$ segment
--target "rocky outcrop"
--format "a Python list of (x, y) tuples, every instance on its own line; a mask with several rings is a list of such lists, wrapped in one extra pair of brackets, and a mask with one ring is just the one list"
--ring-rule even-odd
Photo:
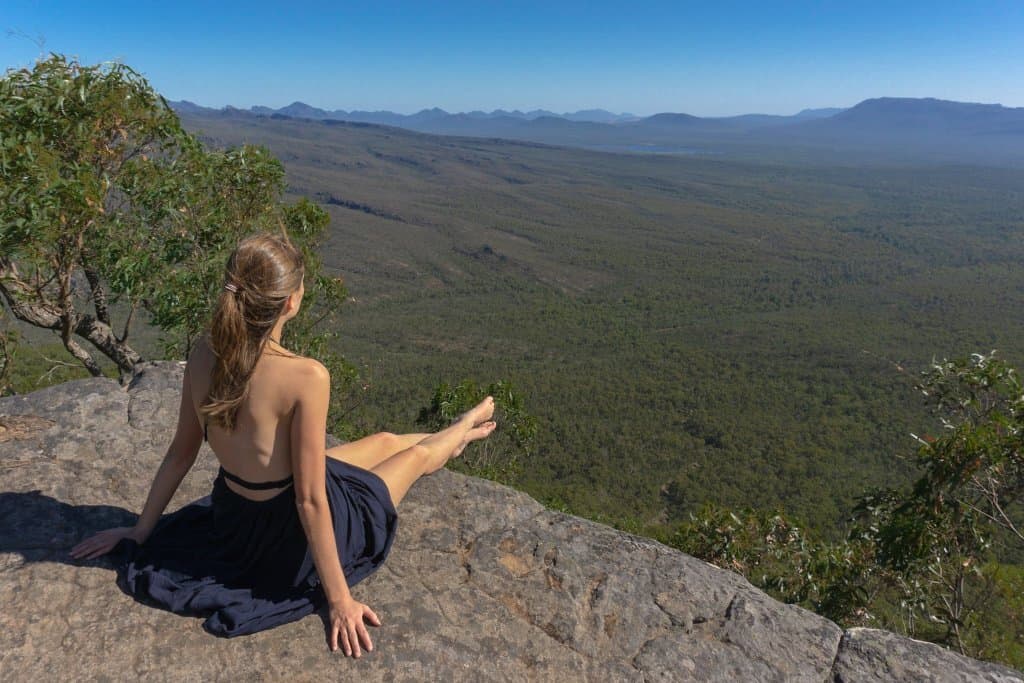
[(937, 645), (910, 639), (883, 630), (854, 628), (844, 633), (833, 669), (833, 682), (838, 683), (850, 683), (860, 681), (937, 681), (953, 683), (1015, 683), (1022, 680), (1021, 673), (1003, 667), (963, 657)]
[[(83, 379), (0, 401), (0, 680), (279, 680), (332, 680), (354, 676), (363, 681), (483, 680), (762, 681), (1024, 681), (1019, 672), (959, 656), (940, 648), (879, 631), (841, 628), (818, 615), (771, 599), (740, 577), (653, 541), (541, 506), (525, 493), (444, 470), (418, 481), (399, 507), (399, 534), (385, 567), (352, 589), (383, 621), (371, 631), (376, 649), (357, 660), (327, 651), (323, 621), (314, 616), (255, 635), (225, 640), (202, 631), (200, 621), (141, 605), (118, 589), (109, 559), (75, 562), (66, 553), (81, 537), (100, 528), (133, 522), (174, 431), (181, 389), (182, 363), (144, 363), (126, 388), (109, 378)], [(218, 464), (205, 444), (196, 465), (168, 507), (168, 512), (208, 493)]]

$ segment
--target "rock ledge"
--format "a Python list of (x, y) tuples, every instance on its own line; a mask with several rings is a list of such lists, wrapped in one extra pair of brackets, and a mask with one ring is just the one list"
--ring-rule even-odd
[[(398, 537), (385, 567), (352, 589), (382, 617), (382, 626), (371, 631), (376, 649), (356, 661), (326, 649), (323, 621), (313, 616), (266, 632), (229, 640), (214, 638), (199, 627), (201, 619), (179, 616), (136, 603), (117, 588), (109, 559), (76, 563), (66, 553), (83, 535), (106, 526), (132, 523), (172, 436), (177, 414), (183, 363), (144, 363), (126, 387), (106, 378), (78, 380), (0, 401), (0, 680), (220, 680), (319, 680), (356, 674), (363, 681), (481, 680), (710, 681), (959, 681), (1024, 682), (1018, 671), (962, 657), (933, 645), (870, 629), (842, 629), (805, 609), (776, 602), (740, 577), (653, 541), (546, 508), (527, 495), (496, 484), (444, 470), (419, 480), (401, 504)], [(168, 507), (169, 512), (208, 493), (218, 465), (205, 443), (196, 465)]]

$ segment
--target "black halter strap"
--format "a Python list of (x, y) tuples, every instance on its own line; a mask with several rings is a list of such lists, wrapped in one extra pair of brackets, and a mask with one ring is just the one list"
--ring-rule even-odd
[(246, 488), (254, 490), (262, 490), (282, 487), (292, 482), (293, 478), (292, 475), (280, 480), (265, 482), (249, 482), (227, 471), (222, 467), (220, 467), (220, 472), (222, 476), (233, 481)]

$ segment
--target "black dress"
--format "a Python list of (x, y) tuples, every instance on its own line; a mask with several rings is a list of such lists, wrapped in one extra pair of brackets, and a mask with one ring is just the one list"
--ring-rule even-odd
[[(124, 589), (144, 603), (185, 615), (206, 616), (203, 627), (212, 634), (227, 637), (249, 634), (300, 619), (321, 607), (326, 601), (298, 512), (292, 485), (266, 501), (252, 501), (226, 486), (226, 477), (248, 488), (275, 488), (292, 482), (292, 477), (277, 482), (249, 483), (220, 468), (210, 494), (161, 518), (143, 545), (126, 538), (119, 543), (119, 581)], [(385, 560), (393, 543), (398, 516), (384, 481), (374, 472), (325, 456), (327, 493), (339, 555), (348, 586), (353, 586), (376, 570)]]

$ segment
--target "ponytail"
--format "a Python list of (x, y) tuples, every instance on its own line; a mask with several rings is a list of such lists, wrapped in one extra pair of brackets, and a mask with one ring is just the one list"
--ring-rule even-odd
[(301, 287), (305, 268), (303, 254), (283, 234), (261, 233), (244, 238), (228, 258), (225, 269), (225, 282), (212, 316), (208, 337), (209, 345), (216, 357), (209, 395), (200, 410), (208, 420), (232, 431), (236, 425), (238, 409), (249, 393), (249, 382), (274, 327), (282, 314), (287, 298)]

